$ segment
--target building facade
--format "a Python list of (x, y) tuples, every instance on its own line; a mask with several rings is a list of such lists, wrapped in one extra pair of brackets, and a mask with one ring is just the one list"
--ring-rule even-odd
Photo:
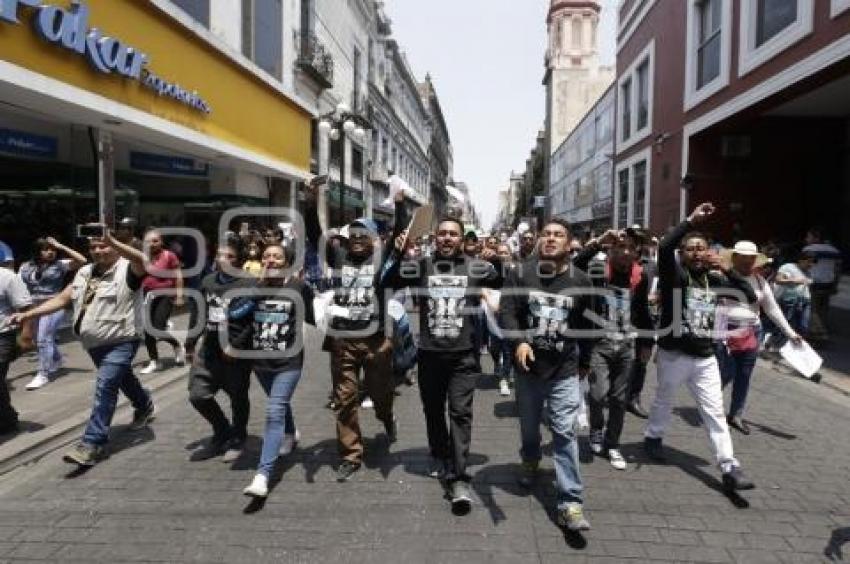
[[(239, 205), (293, 204), (295, 184), (310, 176), (310, 125), (313, 108), (296, 93), (285, 68), (291, 58), (282, 2), (254, 0), (251, 13), (225, 11), (226, 3), (174, 1), (91, 0), (72, 4), (46, 1), (37, 5), (6, 1), (0, 8), (0, 194), (0, 237), (16, 246), (27, 245), (36, 237), (48, 233), (70, 240), (76, 223), (97, 219), (98, 199), (114, 195), (115, 205), (104, 201), (104, 220), (112, 222), (116, 215), (136, 217), (142, 225), (191, 225), (214, 235), (223, 210)], [(242, 27), (251, 29), (250, 49), (243, 50)], [(39, 222), (23, 220), (38, 216)], [(98, 190), (113, 185), (116, 190)]]
[(591, 230), (598, 232), (613, 227), (613, 201), (614, 135), (616, 100), (616, 89), (612, 84), (573, 130), (551, 157), (549, 198), (551, 213), (570, 222), (577, 231)]
[(430, 75), (426, 75), (425, 81), (421, 83), (419, 88), (423, 103), (428, 111), (430, 136), (429, 152), (429, 201), (434, 207), (434, 214), (436, 218), (444, 217), (448, 211), (449, 197), (446, 187), (453, 182), (453, 163), (454, 159), (450, 136), (442, 108)]
[(850, 227), (843, 219), (850, 210), (850, 48), (850, 3), (845, 0), (776, 0), (768, 3), (755, 0), (689, 0), (671, 4), (649, 0), (628, 0), (621, 6), (618, 40), (619, 128), (632, 128), (618, 133), (616, 165), (622, 205), (627, 190), (633, 191), (636, 167), (647, 170), (647, 223), (659, 231), (681, 219), (699, 201), (716, 201), (721, 209), (713, 226), (718, 237), (729, 242), (737, 238), (799, 240), (809, 226), (819, 225), (843, 248), (850, 246)]

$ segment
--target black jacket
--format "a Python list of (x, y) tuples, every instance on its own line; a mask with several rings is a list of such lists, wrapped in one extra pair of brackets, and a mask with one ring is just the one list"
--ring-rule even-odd
[(681, 352), (695, 357), (708, 358), (714, 354), (714, 326), (718, 295), (729, 295), (731, 291), (742, 293), (750, 304), (758, 299), (748, 281), (731, 271), (722, 273), (713, 271), (694, 273), (683, 267), (677, 260), (676, 251), (684, 237), (694, 229), (687, 219), (671, 231), (660, 241), (658, 263), (661, 300), (661, 320), (659, 330), (659, 346), (665, 350)]

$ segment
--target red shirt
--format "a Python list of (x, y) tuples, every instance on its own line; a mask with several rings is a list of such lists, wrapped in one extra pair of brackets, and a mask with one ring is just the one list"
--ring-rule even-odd
[(152, 290), (175, 287), (175, 273), (169, 273), (171, 277), (156, 276), (164, 271), (175, 270), (179, 270), (181, 266), (179, 260), (175, 254), (170, 251), (163, 249), (156, 258), (152, 260), (148, 269), (149, 274), (142, 280), (142, 287), (145, 293)]

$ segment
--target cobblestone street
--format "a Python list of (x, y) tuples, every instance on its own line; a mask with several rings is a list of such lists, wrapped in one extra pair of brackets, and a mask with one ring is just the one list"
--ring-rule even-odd
[(303, 437), (296, 453), (281, 463), (282, 473), (265, 506), (252, 505), (241, 493), (257, 461), (265, 400), (254, 385), (251, 452), (230, 467), (219, 460), (189, 463), (188, 454), (209, 431), (187, 403), (183, 379), (158, 393), (159, 417), (148, 431), (134, 434), (121, 429), (130, 414), (119, 411), (112, 458), (84, 474), (69, 474), (57, 451), (0, 478), (0, 561), (303, 562), (543, 562), (580, 561), (823, 562), (825, 549), (837, 555), (850, 535), (850, 449), (844, 432), (850, 427), (850, 399), (830, 389), (761, 367), (756, 374), (749, 416), (754, 432), (749, 438), (734, 434), (736, 452), (759, 487), (738, 500), (727, 499), (719, 490), (718, 473), (709, 462), (708, 444), (690, 400), (683, 393), (667, 442), (672, 458), (665, 467), (646, 462), (639, 447), (643, 422), (628, 416), (623, 450), (631, 465), (626, 473), (614, 471), (604, 459), (592, 459), (583, 436), (582, 458), (587, 490), (587, 512), (594, 528), (584, 539), (565, 537), (550, 519), (555, 490), (546, 482), (529, 495), (516, 485), (518, 434), (513, 399), (499, 397), (493, 377), (481, 377), (476, 399), (473, 453), (476, 506), (466, 518), (453, 516), (437, 482), (426, 477), (427, 455), (423, 418), (416, 388), (402, 388), (396, 405), (401, 422), (399, 442), (388, 449), (380, 425), (368, 410), (362, 419), (367, 443), (366, 467), (351, 484), (337, 484), (332, 477), (336, 461), (333, 417), (324, 406), (329, 385), (327, 360), (311, 334), (308, 367), (295, 399), (294, 412)]

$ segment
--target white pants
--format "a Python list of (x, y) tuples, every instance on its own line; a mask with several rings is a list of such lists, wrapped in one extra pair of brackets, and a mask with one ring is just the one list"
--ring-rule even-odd
[(720, 373), (716, 357), (701, 358), (658, 348), (657, 369), (658, 384), (645, 435), (650, 438), (662, 438), (670, 421), (674, 398), (680, 385), (685, 382), (692, 396), (695, 400), (707, 432), (716, 463), (725, 471), (738, 464), (734, 457), (732, 441), (725, 415)]

